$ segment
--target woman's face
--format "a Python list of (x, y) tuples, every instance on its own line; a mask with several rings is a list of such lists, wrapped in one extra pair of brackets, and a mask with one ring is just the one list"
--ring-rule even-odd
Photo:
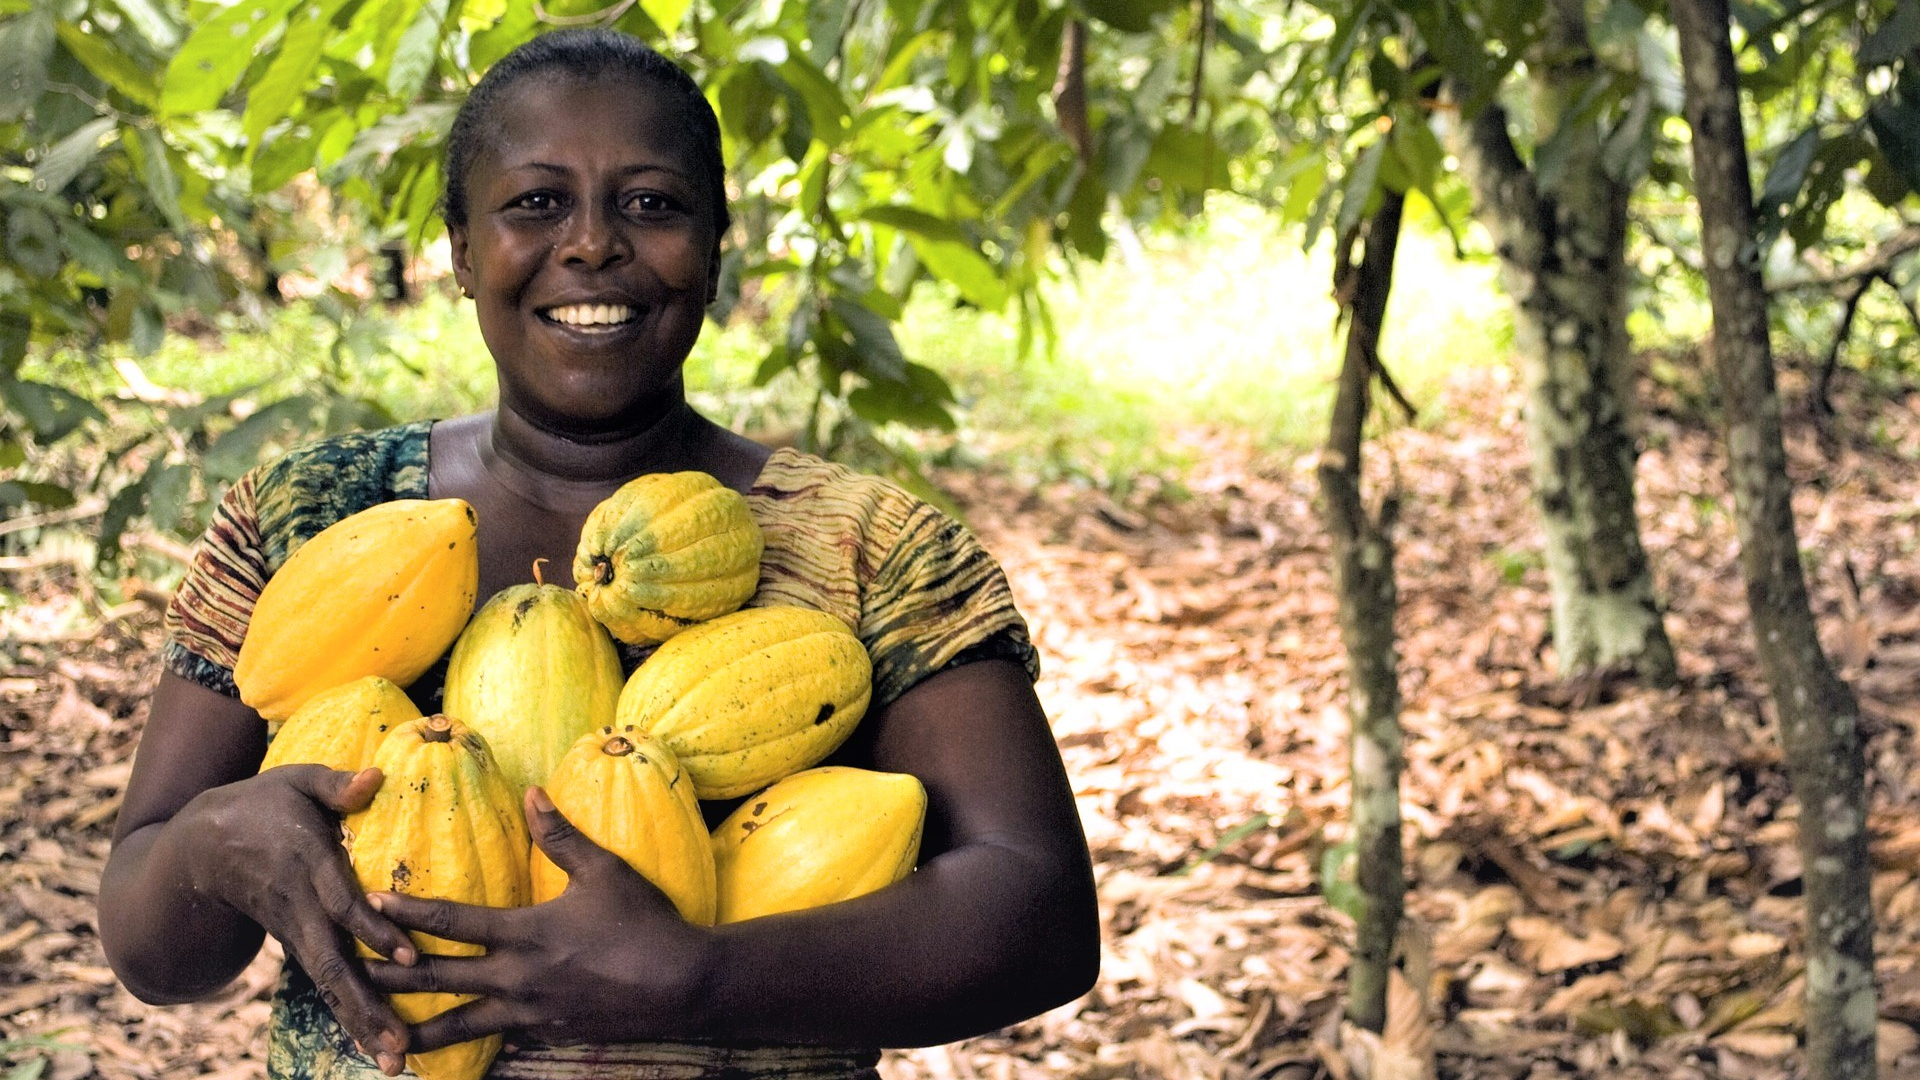
[(549, 430), (587, 434), (617, 429), (623, 421), (645, 418), (680, 397), (680, 368), (698, 335), (720, 264), (712, 210), (686, 125), (652, 82), (615, 77), (584, 79), (537, 75), (507, 90), (495, 108), (494, 128), (468, 173), (468, 223), (449, 230), (456, 279), (475, 299), (479, 326), (499, 372), (500, 405)]

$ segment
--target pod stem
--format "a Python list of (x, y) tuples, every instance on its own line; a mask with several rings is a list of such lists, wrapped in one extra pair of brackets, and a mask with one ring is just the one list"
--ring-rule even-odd
[(451, 742), (453, 737), (452, 731), (453, 719), (444, 714), (436, 713), (426, 719), (421, 737), (423, 742), (442, 743)]
[(594, 577), (595, 583), (602, 586), (610, 584), (614, 579), (615, 573), (612, 561), (608, 556), (602, 554), (593, 556)]
[(549, 560), (545, 557), (540, 557), (533, 560), (532, 569), (532, 574), (534, 581), (537, 585), (544, 585), (544, 582), (541, 569), (542, 564)]
[(603, 753), (612, 756), (622, 756), (632, 753), (636, 748), (633, 742), (623, 736), (614, 736), (603, 744)]

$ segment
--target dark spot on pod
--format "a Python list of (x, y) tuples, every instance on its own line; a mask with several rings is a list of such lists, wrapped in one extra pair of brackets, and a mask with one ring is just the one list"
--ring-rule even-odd
[(406, 862), (402, 861), (395, 864), (390, 875), (392, 887), (395, 891), (401, 891), (411, 880), (411, 870)]
[(822, 706), (815, 719), (814, 723), (817, 725), (825, 723), (835, 713), (835, 706), (831, 703), (827, 703)]
[(751, 812), (754, 817), (764, 813), (768, 805), (767, 801), (762, 801), (754, 806)]
[(741, 823), (742, 825), (743, 833), (749, 835), (759, 827), (761, 823), (750, 821), (745, 821)]

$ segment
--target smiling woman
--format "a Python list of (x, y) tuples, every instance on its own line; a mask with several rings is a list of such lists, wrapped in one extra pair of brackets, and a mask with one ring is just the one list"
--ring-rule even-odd
[[(895, 487), (790, 449), (771, 451), (710, 421), (688, 405), (681, 372), (712, 298), (727, 221), (717, 123), (697, 87), (677, 66), (630, 38), (606, 31), (561, 31), (521, 46), (476, 85), (448, 140), (445, 207), (455, 268), (500, 377), (497, 407), (479, 414), (326, 440), (255, 468), (228, 492), (169, 613), (166, 658), (101, 889), (99, 929), (116, 972), (145, 1001), (186, 1001), (212, 994), (239, 972), (271, 933), (289, 955), (270, 1030), (271, 1076), (346, 1078), (399, 1073), (403, 1056), (504, 1032), (493, 1077), (872, 1077), (878, 1047), (922, 1045), (974, 1035), (1040, 1012), (1085, 990), (1098, 966), (1097, 922), (1089, 863), (1070, 789), (1032, 684), (1038, 660), (1000, 569), (962, 526)], [(828, 763), (914, 775), (926, 788), (929, 811), (918, 871), (896, 884), (844, 903), (708, 928), (686, 924), (660, 892), (569, 824), (536, 786), (523, 807), (535, 842), (569, 877), (558, 899), (508, 912), (360, 890), (338, 842), (338, 815), (367, 805), (382, 777), (299, 765), (260, 772), (268, 726), (236, 698), (231, 671), (261, 589), (305, 538), (364, 507), (402, 498), (464, 499), (477, 513), (481, 601), (524, 580), (537, 559), (564, 586), (587, 513), (635, 476), (701, 471), (742, 494), (766, 541), (754, 606), (793, 605), (828, 613), (860, 637), (873, 666), (872, 702), (859, 728)], [(408, 1028), (390, 1007), (390, 993), (461, 994), (470, 1003)], [(412, 930), (483, 947), (483, 956), (424, 957), (409, 943)], [(425, 710), (439, 704), (441, 674), (430, 672), (407, 690)], [(355, 939), (391, 961), (356, 960)]]

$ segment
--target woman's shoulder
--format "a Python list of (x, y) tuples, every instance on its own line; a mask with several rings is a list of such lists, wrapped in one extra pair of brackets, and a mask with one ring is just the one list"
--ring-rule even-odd
[(428, 474), (428, 420), (374, 430), (335, 434), (300, 445), (257, 468), (253, 480), (255, 504), (269, 567), (278, 565), (293, 546), (347, 515), (377, 504), (402, 498), (426, 498)]

